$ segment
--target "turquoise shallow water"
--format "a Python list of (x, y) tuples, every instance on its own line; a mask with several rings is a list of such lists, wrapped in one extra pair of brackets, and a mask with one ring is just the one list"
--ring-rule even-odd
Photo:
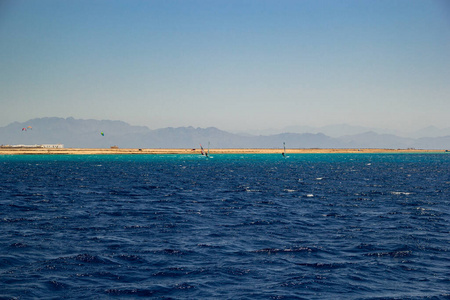
[(291, 154), (286, 160), (279, 155), (215, 155), (209, 159), (196, 155), (0, 156), (0, 298), (129, 298), (150, 297), (166, 299), (338, 299), (449, 299), (450, 271), (450, 157), (446, 154)]

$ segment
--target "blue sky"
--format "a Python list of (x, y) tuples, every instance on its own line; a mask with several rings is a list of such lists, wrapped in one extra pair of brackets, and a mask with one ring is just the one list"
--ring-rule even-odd
[(48, 116), (122, 120), (134, 125), (146, 125), (153, 129), (171, 126), (217, 127), (225, 130), (240, 131), (300, 125), (319, 126), (344, 123), (356, 125), (407, 130), (429, 126), (450, 127), (450, 5), (445, 1), (402, 0), (374, 1), (279, 0), (203, 1), (80, 0), (76, 1), (44, 0), (2, 0), (0, 6), (0, 127), (15, 121), (26, 121), (32, 118)]

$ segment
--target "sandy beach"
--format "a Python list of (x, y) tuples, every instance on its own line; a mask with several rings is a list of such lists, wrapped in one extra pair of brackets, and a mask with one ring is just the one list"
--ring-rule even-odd
[[(105, 148), (61, 148), (57, 149), (37, 148), (2, 147), (0, 150), (0, 155), (41, 155), (45, 154), (52, 155), (97, 155), (102, 154), (106, 155), (111, 154), (151, 154), (155, 155), (168, 154), (201, 154), (200, 149), (156, 149), (144, 148), (140, 149), (136, 148), (115, 148), (111, 149)], [(377, 153), (433, 153), (446, 152), (446, 150), (434, 150), (412, 149), (378, 149), (374, 148), (358, 149), (333, 149), (312, 148), (308, 149), (286, 149), (287, 154), (292, 153)], [(276, 149), (272, 148), (264, 149), (214, 149), (210, 150), (211, 155), (216, 154), (271, 154), (282, 153), (283, 149)]]

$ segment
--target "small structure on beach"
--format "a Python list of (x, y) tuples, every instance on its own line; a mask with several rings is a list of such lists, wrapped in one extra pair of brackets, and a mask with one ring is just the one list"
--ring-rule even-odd
[(44, 144), (40, 146), (43, 148), (59, 149), (65, 148), (64, 147), (64, 145), (62, 144)]
[(64, 148), (64, 145), (62, 144), (45, 144), (37, 145), (39, 144), (33, 145), (24, 145), (20, 144), (18, 145), (3, 145), (0, 147), (5, 148), (37, 148), (56, 149), (60, 149)]

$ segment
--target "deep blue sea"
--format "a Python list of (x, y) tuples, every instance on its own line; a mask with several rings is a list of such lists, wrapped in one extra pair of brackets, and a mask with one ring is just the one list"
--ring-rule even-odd
[(210, 159), (197, 155), (120, 155), (86, 156), (68, 155), (0, 156), (0, 299), (88, 299), (152, 297), (158, 299), (450, 299), (450, 154), (291, 154), (286, 160), (279, 155), (213, 155)]

